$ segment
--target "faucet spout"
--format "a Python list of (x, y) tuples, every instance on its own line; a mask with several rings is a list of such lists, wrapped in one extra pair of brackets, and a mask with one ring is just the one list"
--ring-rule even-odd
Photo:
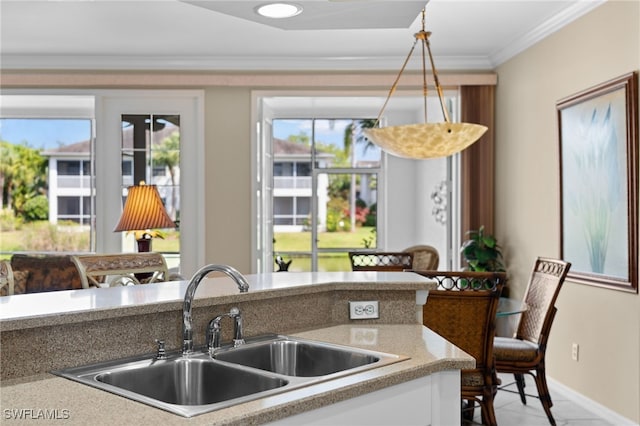
[(190, 281), (186, 290), (183, 306), (183, 325), (182, 329), (183, 339), (183, 345), (182, 349), (183, 355), (187, 355), (193, 352), (193, 335), (192, 312), (192, 305), (196, 290), (202, 279), (211, 272), (222, 272), (231, 278), (237, 285), (241, 293), (248, 292), (249, 285), (246, 279), (234, 268), (227, 265), (211, 264), (203, 267), (194, 274)]

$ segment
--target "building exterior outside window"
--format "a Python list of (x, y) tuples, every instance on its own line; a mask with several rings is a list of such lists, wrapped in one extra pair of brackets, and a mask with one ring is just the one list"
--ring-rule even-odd
[(351, 268), (347, 253), (351, 250), (366, 248), (373, 249), (377, 248), (377, 219), (378, 185), (381, 174), (381, 154), (380, 149), (367, 143), (362, 134), (362, 128), (372, 124), (374, 120), (362, 119), (339, 119), (304, 118), (300, 119), (273, 119), (273, 134), (271, 140), (272, 165), (271, 218), (272, 251), (275, 259), (291, 260), (288, 271), (347, 271)]
[[(275, 232), (295, 232), (310, 228), (311, 199), (313, 195), (312, 186), (311, 148), (305, 145), (280, 139), (273, 139), (273, 155), (274, 159), (273, 168), (273, 219)], [(326, 198), (328, 181), (325, 176), (317, 186), (323, 190), (319, 192), (324, 195), (318, 207), (320, 217), (326, 217)], [(333, 155), (325, 153), (316, 155), (316, 162), (324, 168), (332, 161)]]

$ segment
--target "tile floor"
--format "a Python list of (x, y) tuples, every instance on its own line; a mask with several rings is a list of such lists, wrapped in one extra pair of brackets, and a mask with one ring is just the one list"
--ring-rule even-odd
[[(501, 426), (548, 426), (549, 422), (539, 400), (534, 398), (527, 397), (527, 405), (523, 405), (518, 394), (499, 390), (494, 401), (497, 423)], [(554, 391), (552, 384), (549, 384), (550, 392), (553, 402), (552, 413), (556, 421), (557, 426), (613, 426), (612, 424), (587, 411), (581, 406), (569, 400), (562, 394)], [(526, 375), (526, 392), (537, 396), (534, 379)], [(513, 375), (499, 374), (503, 384), (513, 383)], [(481, 423), (480, 410), (476, 409), (474, 422)], [(517, 391), (515, 384), (508, 388)]]

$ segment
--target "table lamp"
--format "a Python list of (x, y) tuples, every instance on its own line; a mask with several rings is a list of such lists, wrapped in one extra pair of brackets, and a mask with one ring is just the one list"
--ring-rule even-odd
[(128, 187), (128, 194), (120, 220), (113, 232), (132, 231), (137, 231), (142, 232), (142, 235), (136, 239), (137, 243), (138, 252), (149, 252), (151, 248), (151, 229), (170, 228), (175, 228), (177, 224), (168, 216), (157, 189), (156, 185), (146, 185), (142, 181), (140, 185)]

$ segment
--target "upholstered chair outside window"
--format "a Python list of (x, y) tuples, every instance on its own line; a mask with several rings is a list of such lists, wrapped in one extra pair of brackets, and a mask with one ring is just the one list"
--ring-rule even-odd
[(405, 249), (404, 252), (413, 253), (413, 260), (412, 269), (422, 271), (437, 270), (439, 265), (439, 252), (435, 247), (428, 245), (416, 245)]

